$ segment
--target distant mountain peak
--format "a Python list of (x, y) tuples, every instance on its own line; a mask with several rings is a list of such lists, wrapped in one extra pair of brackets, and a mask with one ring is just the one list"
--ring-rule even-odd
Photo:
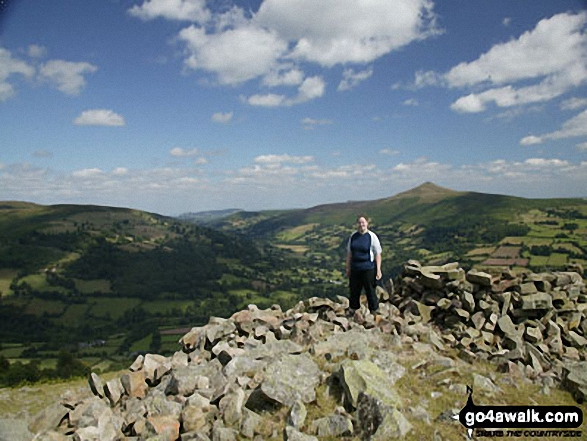
[(416, 187), (411, 189), (404, 192), (399, 193), (391, 198), (398, 198), (415, 197), (427, 199), (430, 198), (434, 198), (450, 196), (454, 196), (462, 193), (451, 189), (439, 186), (433, 183), (434, 182), (427, 181)]

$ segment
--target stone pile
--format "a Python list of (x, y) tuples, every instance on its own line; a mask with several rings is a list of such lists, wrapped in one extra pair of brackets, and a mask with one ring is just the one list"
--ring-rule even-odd
[[(140, 355), (123, 375), (107, 381), (92, 372), (89, 382), (94, 398), (77, 401), (73, 399), (57, 403), (39, 414), (30, 426), (36, 440), (197, 440), (277, 439), (296, 440), (314, 440), (318, 437), (359, 436), (373, 440), (404, 436), (412, 427), (402, 412), (402, 403), (393, 385), (406, 371), (396, 360), (389, 338), (399, 338), (389, 317), (399, 312), (389, 304), (382, 305), (383, 315), (375, 317), (364, 308), (347, 318), (348, 299), (340, 297), (338, 302), (321, 298), (312, 298), (283, 313), (278, 305), (263, 311), (252, 305), (227, 319), (212, 317), (207, 325), (194, 328), (180, 339), (181, 350), (169, 357), (153, 354)], [(309, 417), (307, 405), (317, 401), (317, 390), (336, 401), (335, 409), (327, 414)], [(285, 421), (281, 426), (272, 415), (285, 412)]]
[[(195, 327), (180, 339), (181, 349), (169, 357), (153, 354), (140, 355), (125, 373), (106, 381), (93, 372), (89, 380), (93, 398), (65, 397), (36, 416), (29, 427), (36, 440), (146, 440), (161, 441), (267, 439), (308, 440), (341, 438), (368, 440), (385, 440), (405, 437), (417, 423), (434, 424), (425, 406), (411, 407), (397, 389), (397, 381), (407, 375), (425, 377), (431, 368), (442, 390), (460, 391), (466, 399), (466, 385), (453, 382), (454, 373), (470, 372), (470, 364), (479, 359), (494, 360), (511, 375), (562, 380), (572, 391), (587, 391), (587, 363), (583, 363), (587, 332), (585, 286), (578, 273), (522, 274), (505, 273), (497, 277), (475, 271), (466, 272), (455, 263), (431, 268), (410, 260), (400, 278), (379, 289), (380, 309), (374, 317), (364, 305), (351, 316), (347, 316), (348, 299), (311, 298), (284, 312), (276, 305), (263, 311), (252, 305), (226, 319), (213, 316), (205, 326)], [(495, 394), (498, 389), (490, 379), (474, 374), (474, 386)], [(434, 423), (452, 421), (441, 416)], [(443, 394), (434, 391), (432, 399)], [(451, 357), (456, 350), (460, 357)]]
[(456, 262), (440, 266), (422, 266), (416, 261), (409, 261), (404, 267), (403, 274), (397, 281), (391, 302), (398, 307), (405, 319), (423, 323), (433, 322), (442, 332), (443, 343), (458, 349), (460, 357), (470, 362), (479, 359), (488, 359), (497, 362), (503, 370), (522, 370), (526, 377), (536, 377), (548, 372), (560, 379), (563, 375), (563, 365), (585, 359), (584, 350), (587, 346), (587, 291), (581, 275), (571, 271), (534, 274), (530, 272), (518, 274), (508, 271), (493, 275), (475, 270), (465, 272)]

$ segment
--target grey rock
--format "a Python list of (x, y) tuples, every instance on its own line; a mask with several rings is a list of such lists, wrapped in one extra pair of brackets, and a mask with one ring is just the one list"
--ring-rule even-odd
[(566, 365), (563, 369), (563, 380), (562, 384), (573, 396), (577, 401), (582, 402), (587, 398), (587, 362), (585, 361)]
[(318, 385), (320, 381), (320, 370), (312, 358), (306, 354), (294, 355), (288, 354), (282, 356), (268, 367), (265, 373), (265, 378), (261, 385), (261, 390), (268, 398), (286, 406), (292, 406), (298, 399), (306, 403), (316, 400), (315, 389)]
[(391, 407), (401, 406), (401, 400), (392, 383), (385, 372), (374, 363), (367, 360), (344, 360), (341, 364), (336, 376), (344, 390), (346, 400), (351, 407), (356, 408), (358, 404), (359, 395), (362, 393), (379, 400)]
[(331, 437), (350, 436), (353, 431), (353, 423), (343, 415), (336, 414), (326, 417), (325, 417), (312, 421), (310, 428), (310, 431), (320, 437)]
[(34, 418), (28, 427), (31, 432), (36, 433), (52, 430), (55, 430), (69, 413), (69, 409), (59, 403), (55, 403), (39, 412)]
[(295, 428), (291, 426), (286, 426), (284, 433), (284, 441), (319, 441), (315, 436), (308, 435), (301, 432)]
[(90, 388), (93, 394), (99, 397), (99, 398), (103, 398), (104, 396), (104, 385), (103, 381), (99, 375), (93, 372), (90, 375), (88, 380)]
[(111, 406), (115, 406), (118, 403), (125, 392), (125, 390), (119, 378), (114, 378), (109, 380), (104, 387), (105, 396), (107, 397), (110, 402)]
[(307, 410), (304, 404), (301, 400), (297, 400), (292, 406), (287, 419), (287, 425), (291, 426), (297, 429), (301, 428), (304, 424), (307, 416)]
[(167, 386), (165, 393), (168, 395), (179, 395), (187, 397), (193, 394), (196, 389), (207, 389), (210, 385), (210, 381), (208, 377), (204, 375), (204, 371), (202, 366), (191, 366), (177, 368), (172, 371), (170, 380)]
[(32, 440), (34, 435), (28, 430), (27, 423), (25, 420), (14, 418), (0, 418), (0, 441), (28, 441)]

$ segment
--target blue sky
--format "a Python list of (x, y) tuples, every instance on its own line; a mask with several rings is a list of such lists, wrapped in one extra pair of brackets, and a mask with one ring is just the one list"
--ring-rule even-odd
[(168, 214), (238, 207), (249, 210), (310, 207), (318, 204), (387, 197), (428, 181), (454, 189), (535, 197), (587, 197), (587, 10), (585, 1), (517, 0), (438, 2), (426, 0), (214, 0), (0, 0), (0, 200), (23, 200), (44, 204), (73, 203), (121, 206)]

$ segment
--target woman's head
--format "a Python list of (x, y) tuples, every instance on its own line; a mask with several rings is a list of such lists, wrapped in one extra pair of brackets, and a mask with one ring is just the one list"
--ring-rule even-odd
[(369, 218), (365, 215), (364, 214), (360, 214), (356, 219), (356, 223), (357, 229), (359, 232), (363, 233), (367, 231), (369, 222)]

